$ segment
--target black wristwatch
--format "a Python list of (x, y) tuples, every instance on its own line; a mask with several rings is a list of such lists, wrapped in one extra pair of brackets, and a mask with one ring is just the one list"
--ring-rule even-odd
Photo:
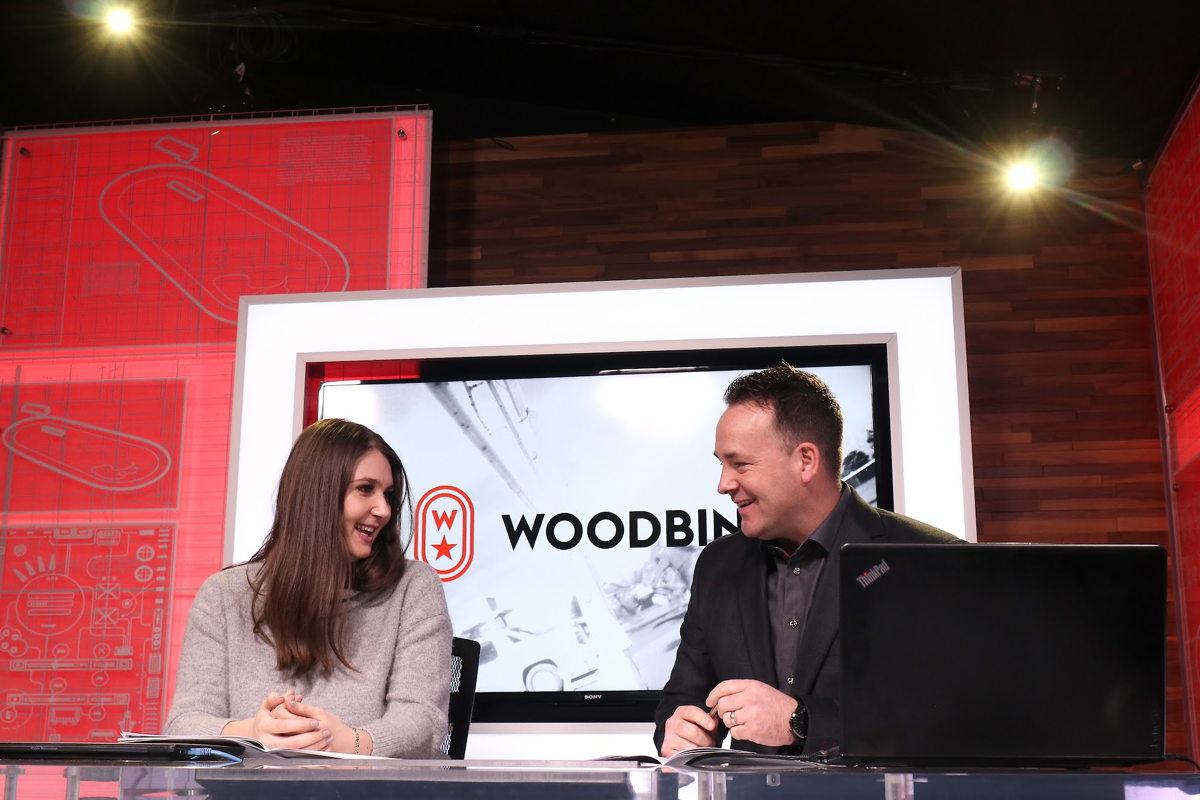
[(807, 739), (809, 721), (807, 707), (802, 699), (797, 698), (797, 707), (790, 717), (790, 728), (795, 738), (794, 746), (798, 748), (803, 748)]

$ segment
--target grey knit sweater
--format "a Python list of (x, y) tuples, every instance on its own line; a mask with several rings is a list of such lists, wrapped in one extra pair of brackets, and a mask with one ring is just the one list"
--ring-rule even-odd
[(355, 593), (349, 598), (346, 656), (357, 672), (340, 665), (330, 676), (292, 680), (276, 670), (275, 651), (253, 634), (250, 581), (260, 565), (241, 565), (213, 574), (202, 585), (191, 608), (176, 677), (175, 694), (165, 727), (166, 733), (216, 735), (231, 721), (254, 716), (266, 694), (294, 689), (308, 702), (338, 715), (347, 724), (370, 733), (375, 755), (437, 759), (446, 729), (449, 690), (451, 627), (442, 585), (433, 570), (422, 562), (409, 561), (401, 581), (392, 589), (369, 594)]

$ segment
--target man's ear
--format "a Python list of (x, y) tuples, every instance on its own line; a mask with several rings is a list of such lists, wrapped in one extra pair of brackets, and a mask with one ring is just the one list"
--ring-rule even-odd
[(818, 447), (813, 442), (801, 442), (793, 449), (792, 456), (802, 480), (806, 485), (817, 477), (821, 469), (821, 455)]

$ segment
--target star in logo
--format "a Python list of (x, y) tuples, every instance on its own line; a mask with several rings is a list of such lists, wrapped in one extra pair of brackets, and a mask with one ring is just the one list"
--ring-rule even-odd
[(433, 547), (437, 553), (436, 557), (437, 559), (446, 558), (452, 558), (451, 553), (452, 549), (456, 546), (452, 543), (449, 543), (445, 536), (443, 536), (441, 542), (438, 544), (434, 544)]

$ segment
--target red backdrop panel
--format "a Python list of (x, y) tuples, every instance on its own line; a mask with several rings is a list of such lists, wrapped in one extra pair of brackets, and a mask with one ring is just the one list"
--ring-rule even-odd
[(119, 732), (158, 723), (163, 713), (170, 598), (168, 587), (176, 530), (171, 526), (103, 525), (3, 527), (6, 566), (0, 579), (0, 668), (6, 676), (0, 719), (0, 736), (44, 740), (53, 736), (72, 740), (113, 739)]
[(122, 729), (159, 731), (173, 690), (173, 673), (191, 600), (202, 581), (222, 565), (238, 302), (241, 295), (418, 287), (425, 282), (429, 115), (417, 112), (118, 128), (17, 132), (5, 141), (4, 178), (0, 192), (0, 327), (0, 392), (0, 669), (0, 739), (110, 740)]
[(3, 324), (14, 332), (4, 340), (8, 347), (136, 345), (234, 341), (239, 297), (249, 295), (411, 287), (423, 264), (427, 157), (424, 117), (400, 118), (372, 116), (360, 119), (214, 124), (183, 127), (147, 126), (116, 131), (70, 129), (17, 135), (10, 148), (3, 266)]
[(1167, 409), (1167, 460), (1173, 489), (1168, 495), (1173, 520), (1173, 556), (1178, 588), (1177, 600), (1188, 714), (1188, 734), (1192, 757), (1200, 759), (1200, 225), (1200, 221), (1200, 104), (1194, 96), (1172, 133), (1152, 173), (1145, 195), (1158, 355), (1164, 403)]
[(8, 423), (0, 437), (5, 449), (0, 475), (7, 488), (7, 509), (11, 512), (56, 512), (102, 508), (176, 508), (178, 501), (178, 476), (179, 442), (183, 424), (184, 389), (180, 381), (155, 382), (70, 382), (38, 385), (16, 384), (0, 387), (0, 409)]

